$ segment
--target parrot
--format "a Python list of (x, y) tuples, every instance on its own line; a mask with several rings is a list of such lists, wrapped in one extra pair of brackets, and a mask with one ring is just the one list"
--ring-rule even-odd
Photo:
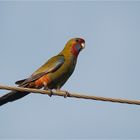
[[(34, 72), (33, 73), (32, 75), (25, 79), (21, 80), (15, 82), (16, 85), (20, 87), (33, 88), (39, 89), (44, 88), (44, 90), (60, 90), (60, 89), (66, 82), (72, 74), (75, 68), (77, 61), (78, 56), (81, 50), (85, 48), (85, 40), (82, 38), (71, 38), (66, 44), (62, 51), (57, 55), (49, 59), (47, 62)], [(29, 94), (29, 92), (22, 92), (16, 91), (12, 91), (0, 97), (0, 106), (1, 106), (9, 102), (11, 102), (19, 99)]]

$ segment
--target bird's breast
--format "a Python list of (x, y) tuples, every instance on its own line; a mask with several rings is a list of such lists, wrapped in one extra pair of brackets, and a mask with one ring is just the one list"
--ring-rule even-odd
[(54, 73), (50, 73), (48, 76), (51, 78), (52, 82), (48, 85), (50, 89), (51, 88), (58, 88), (62, 87), (69, 78), (73, 72), (75, 68), (76, 63), (76, 59), (70, 58), (68, 59), (66, 59), (66, 60), (62, 66), (56, 71)]

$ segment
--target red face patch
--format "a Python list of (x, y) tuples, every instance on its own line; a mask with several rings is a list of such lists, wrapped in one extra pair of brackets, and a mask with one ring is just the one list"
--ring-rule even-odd
[(76, 44), (73, 44), (72, 49), (73, 50), (71, 50), (73, 55), (76, 57), (77, 57), (80, 51), (81, 50), (78, 50), (76, 46), (78, 44), (74, 43)]

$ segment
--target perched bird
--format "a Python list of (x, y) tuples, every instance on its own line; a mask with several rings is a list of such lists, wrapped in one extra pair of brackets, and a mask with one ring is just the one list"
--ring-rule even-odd
[[(15, 82), (20, 87), (36, 88), (38, 89), (43, 88), (49, 90), (54, 89), (59, 90), (65, 83), (74, 71), (76, 64), (78, 55), (81, 50), (85, 47), (85, 43), (84, 39), (80, 38), (73, 38), (67, 42), (63, 50), (57, 55), (48, 60), (48, 61), (33, 73), (29, 78)], [(7, 94), (1, 97), (0, 98), (0, 106), (9, 102), (11, 102), (21, 98), (29, 94), (29, 92), (22, 92), (16, 91), (12, 91)]]

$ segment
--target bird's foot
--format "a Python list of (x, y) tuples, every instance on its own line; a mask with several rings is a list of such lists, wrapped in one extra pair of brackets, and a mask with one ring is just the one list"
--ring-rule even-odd
[(51, 92), (48, 94), (50, 97), (53, 95), (53, 91), (51, 89), (47, 89)]
[(53, 95), (53, 91), (47, 87), (45, 86), (44, 85), (44, 90), (47, 90), (51, 93), (47, 93), (49, 94), (47, 95), (51, 97)]
[(69, 92), (64, 90), (56, 89), (56, 91), (59, 91), (65, 93), (64, 96), (64, 98), (70, 97), (70, 93)]
[(70, 97), (70, 93), (68, 91), (64, 91), (65, 93), (64, 98)]

